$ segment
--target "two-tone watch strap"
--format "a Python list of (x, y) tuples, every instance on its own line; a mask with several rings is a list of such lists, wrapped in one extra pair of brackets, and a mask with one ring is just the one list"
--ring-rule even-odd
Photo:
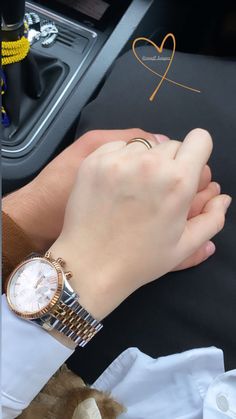
[(30, 254), (28, 258), (36, 257), (40, 256), (52, 262), (53, 261), (58, 263), (65, 277), (64, 285), (60, 299), (44, 318), (32, 320), (39, 324), (46, 330), (50, 331), (54, 330), (60, 333), (62, 337), (64, 336), (72, 340), (77, 345), (84, 347), (103, 326), (100, 322), (94, 319), (91, 314), (86, 311), (80, 304), (78, 294), (69, 287), (67, 281), (72, 274), (64, 271), (63, 267), (65, 263), (62, 258), (53, 259), (50, 252), (46, 252), (44, 256), (34, 253)]
[(84, 347), (100, 329), (103, 327), (101, 323), (93, 318), (79, 303), (78, 298), (76, 298), (76, 294), (70, 295), (70, 299), (65, 302), (61, 301), (51, 310), (50, 314), (58, 320), (53, 324), (54, 329), (63, 334), (74, 341), (78, 345)]

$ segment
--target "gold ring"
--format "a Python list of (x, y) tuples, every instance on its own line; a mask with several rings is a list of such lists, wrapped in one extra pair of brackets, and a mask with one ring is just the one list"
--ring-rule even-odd
[(153, 148), (152, 147), (152, 146), (149, 141), (145, 140), (147, 139), (139, 138), (134, 138), (130, 140), (126, 143), (126, 147), (129, 143), (130, 144), (134, 142), (139, 142), (143, 144), (149, 149)]

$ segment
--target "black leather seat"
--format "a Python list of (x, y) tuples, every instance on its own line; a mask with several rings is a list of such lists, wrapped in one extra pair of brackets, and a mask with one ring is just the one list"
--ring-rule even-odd
[[(136, 292), (105, 320), (105, 326), (103, 330), (85, 350), (78, 349), (68, 361), (68, 366), (91, 384), (117, 355), (127, 347), (136, 346), (153, 357), (162, 356), (197, 347), (204, 347), (214, 345), (224, 350), (226, 369), (236, 369), (236, 335), (235, 330), (236, 308), (236, 124), (236, 60), (181, 53), (176, 53), (168, 74), (168, 78), (200, 90), (199, 94), (164, 81), (152, 103), (148, 99), (160, 79), (143, 67), (135, 58), (131, 50), (117, 60), (96, 99), (86, 106), (82, 112), (78, 128), (78, 136), (91, 129), (116, 129), (139, 127), (154, 133), (164, 133), (172, 138), (183, 139), (187, 132), (196, 127), (204, 128), (210, 131), (214, 142), (214, 149), (210, 162), (214, 179), (220, 183), (224, 192), (233, 196), (233, 202), (228, 212), (225, 228), (214, 240), (217, 247), (216, 254), (200, 266), (183, 271), (171, 273)], [(150, 46), (137, 48), (139, 56), (151, 57), (158, 53)], [(162, 74), (167, 65), (166, 61), (150, 63)]]

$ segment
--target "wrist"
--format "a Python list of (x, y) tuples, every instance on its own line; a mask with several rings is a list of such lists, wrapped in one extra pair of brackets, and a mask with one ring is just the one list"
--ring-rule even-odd
[(72, 276), (69, 281), (70, 284), (73, 289), (79, 296), (79, 302), (96, 320), (101, 321), (113, 311), (127, 296), (122, 291), (113, 286), (118, 282), (114, 280), (115, 274), (111, 269), (99, 273), (95, 266), (93, 266), (93, 261), (91, 257), (88, 258), (87, 262), (77, 247), (75, 252), (72, 248), (69, 243), (60, 236), (56, 242), (51, 246), (49, 250), (54, 258), (61, 257), (66, 263), (65, 268), (71, 272)]
[(42, 214), (40, 210), (40, 201), (35, 188), (33, 182), (30, 183), (3, 198), (2, 203), (2, 208), (4, 212), (10, 216), (13, 221), (21, 228), (31, 242), (34, 249), (41, 252), (45, 251), (50, 245), (52, 241), (46, 237), (46, 232), (43, 230), (41, 222)]

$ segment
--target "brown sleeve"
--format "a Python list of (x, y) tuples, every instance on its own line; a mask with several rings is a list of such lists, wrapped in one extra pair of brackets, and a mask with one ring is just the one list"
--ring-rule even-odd
[(4, 285), (9, 275), (16, 266), (27, 256), (35, 250), (29, 239), (24, 232), (7, 214), (3, 212), (2, 215), (2, 268), (3, 286), (2, 292), (6, 291), (5, 290)]

